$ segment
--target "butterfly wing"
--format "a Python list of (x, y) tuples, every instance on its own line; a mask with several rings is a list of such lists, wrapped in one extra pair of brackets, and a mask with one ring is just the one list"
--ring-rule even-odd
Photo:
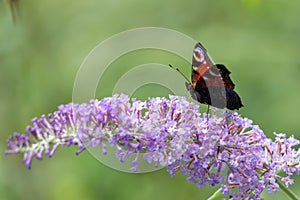
[(222, 108), (227, 108), (231, 110), (238, 109), (243, 106), (240, 98), (238, 94), (234, 90), (235, 86), (233, 82), (230, 77), (230, 72), (224, 65), (220, 64), (214, 65), (207, 54), (206, 49), (199, 43), (194, 46), (192, 65), (192, 84), (185, 84), (193, 99), (194, 99), (201, 103), (211, 105), (215, 107)]

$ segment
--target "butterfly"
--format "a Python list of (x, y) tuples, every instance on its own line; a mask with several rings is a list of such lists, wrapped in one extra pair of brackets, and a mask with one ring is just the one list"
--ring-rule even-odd
[(191, 83), (186, 83), (186, 88), (190, 93), (192, 98), (199, 102), (204, 104), (211, 105), (218, 108), (227, 108), (230, 110), (234, 110), (243, 107), (240, 96), (234, 91), (235, 86), (230, 77), (230, 71), (222, 64), (214, 64), (211, 60), (207, 53), (206, 49), (199, 43), (197, 43), (194, 48), (193, 52), (192, 63)]

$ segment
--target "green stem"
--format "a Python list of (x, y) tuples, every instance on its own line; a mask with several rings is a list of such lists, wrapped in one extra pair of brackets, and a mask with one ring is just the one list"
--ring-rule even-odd
[[(286, 193), (286, 195), (290, 197), (291, 200), (300, 200), (300, 199), (293, 191), (288, 188), (278, 179), (276, 179), (276, 181), (282, 191)], [(221, 190), (221, 188), (219, 188), (213, 195), (208, 198), (208, 200), (212, 200), (216, 199), (222, 195)]]
[(276, 179), (277, 184), (279, 185), (280, 189), (286, 193), (286, 195), (290, 197), (290, 199), (295, 200), (300, 200), (300, 199), (293, 191), (288, 188), (278, 179)]
[(208, 198), (208, 200), (212, 200), (217, 198), (218, 197), (222, 195), (221, 190), (221, 188), (219, 188), (212, 196)]

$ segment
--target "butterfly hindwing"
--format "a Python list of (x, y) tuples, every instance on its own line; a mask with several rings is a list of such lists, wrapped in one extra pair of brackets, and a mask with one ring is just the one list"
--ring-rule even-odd
[(235, 84), (232, 81), (229, 75), (230, 75), (231, 72), (222, 64), (216, 64), (217, 69), (218, 68), (221, 75), (222, 79), (224, 82), (225, 87), (228, 88), (233, 89), (235, 88)]

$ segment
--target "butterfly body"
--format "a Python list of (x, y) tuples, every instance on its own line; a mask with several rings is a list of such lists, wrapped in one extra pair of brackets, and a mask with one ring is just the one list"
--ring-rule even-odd
[(243, 106), (240, 98), (238, 94), (234, 90), (235, 86), (230, 77), (230, 72), (224, 65), (220, 64), (213, 64), (208, 55), (205, 48), (199, 43), (197, 43), (194, 48), (193, 54), (192, 65), (192, 76), (191, 74), (192, 83), (186, 83), (186, 86), (190, 93), (193, 99), (197, 100), (198, 102), (206, 104), (211, 105), (218, 108), (227, 108), (231, 110), (239, 109)]

